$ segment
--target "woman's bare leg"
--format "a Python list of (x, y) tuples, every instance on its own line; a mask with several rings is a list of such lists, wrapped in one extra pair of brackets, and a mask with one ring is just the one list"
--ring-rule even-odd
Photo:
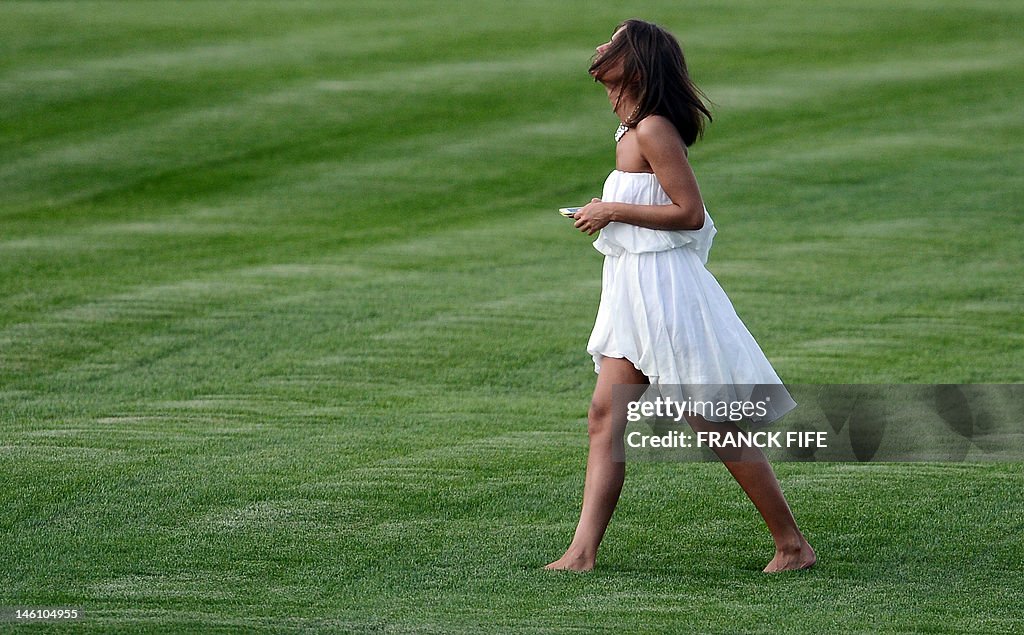
[[(602, 358), (600, 371), (588, 415), (589, 448), (581, 514), (573, 540), (563, 556), (544, 568), (555, 570), (589, 571), (594, 568), (598, 548), (616, 506), (624, 480), (625, 472), (623, 437), (626, 424), (626, 401), (639, 398), (647, 384), (647, 378), (626, 359)], [(636, 385), (635, 395), (620, 395), (613, 408), (613, 386), (626, 384)]]
[[(763, 570), (768, 573), (809, 568), (816, 563), (816, 554), (799, 529), (773, 470), (760, 448), (748, 447), (739, 449), (715, 449), (716, 453), (753, 503), (765, 521), (776, 545), (776, 555)], [(732, 423), (711, 423), (699, 417), (688, 417), (688, 421), (695, 432), (714, 430), (722, 432), (740, 432), (739, 427)]]

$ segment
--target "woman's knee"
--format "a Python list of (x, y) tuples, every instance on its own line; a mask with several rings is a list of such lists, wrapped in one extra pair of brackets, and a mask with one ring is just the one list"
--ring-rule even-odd
[(597, 400), (593, 400), (590, 405), (588, 412), (588, 433), (591, 438), (602, 437), (610, 434), (613, 426), (612, 415), (612, 410), (610, 404)]

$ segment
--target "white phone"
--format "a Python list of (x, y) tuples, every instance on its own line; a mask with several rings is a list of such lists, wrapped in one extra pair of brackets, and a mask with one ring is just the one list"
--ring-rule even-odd
[(574, 214), (582, 209), (582, 207), (567, 207), (565, 208), (560, 208), (559, 213), (563, 216), (569, 218), (574, 218)]

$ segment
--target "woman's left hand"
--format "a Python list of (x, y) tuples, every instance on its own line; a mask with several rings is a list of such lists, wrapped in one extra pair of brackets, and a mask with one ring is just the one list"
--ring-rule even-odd
[(574, 226), (582, 232), (591, 235), (606, 226), (611, 220), (610, 216), (611, 212), (607, 205), (597, 198), (593, 198), (591, 202), (575, 214), (575, 221)]

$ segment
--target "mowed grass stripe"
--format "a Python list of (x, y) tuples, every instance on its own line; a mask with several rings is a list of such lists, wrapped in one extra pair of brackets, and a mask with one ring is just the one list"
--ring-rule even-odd
[[(91, 386), (88, 392), (123, 389), (125, 380), (143, 389), (162, 369), (190, 363), (192, 371), (180, 381), (210, 383), (208, 390), (218, 390), (232, 373), (202, 381), (206, 367), (215, 368), (226, 361), (216, 350), (241, 348), (235, 374), (272, 373), (280, 356), (291, 386), (303, 376), (297, 354), (309, 346), (310, 333), (323, 333), (332, 349), (319, 355), (330, 357), (342, 350), (346, 359), (368, 358), (354, 371), (319, 369), (315, 377), (328, 395), (342, 383), (369, 381), (381, 371), (402, 372), (393, 362), (403, 351), (425, 346), (435, 350), (435, 356), (493, 359), (500, 372), (522, 373), (526, 348), (513, 341), (495, 347), (491, 335), (495, 328), (543, 332), (548, 326), (537, 318), (557, 310), (576, 317), (562, 326), (575, 325), (574, 334), (585, 329), (587, 317), (576, 314), (581, 292), (596, 301), (597, 287), (592, 277), (566, 282), (562, 273), (569, 265), (544, 273), (545, 266), (528, 263), (537, 236), (523, 237), (521, 253), (492, 262), (489, 272), (514, 271), (522, 281), (497, 287), (473, 265), (487, 252), (508, 241), (506, 232), (489, 226), (488, 231), (461, 231), (449, 242), (415, 238), (374, 255), (365, 265), (345, 264), (325, 265), (261, 266), (153, 287), (149, 286), (58, 312), (51, 318), (8, 329), (2, 335), (6, 344), (5, 369), (12, 387), (32, 386), (45, 391), (61, 385)], [(459, 291), (457, 297), (435, 297), (436, 281), (443, 271), (421, 272), (420, 263), (440, 264), (436, 251), (462, 249), (462, 253), (447, 259), (446, 285)], [(547, 224), (553, 241), (565, 231), (564, 220), (551, 213)], [(270, 342), (274, 341), (254, 369), (246, 368), (245, 360)], [(455, 326), (463, 336), (447, 345), (458, 345), (449, 353), (438, 339), (446, 340)], [(542, 367), (550, 361), (551, 350), (542, 349), (530, 353)], [(454, 384), (469, 380), (469, 390), (476, 390), (472, 375), (479, 370), (466, 370)], [(385, 260), (394, 268), (405, 260), (404, 270), (381, 275)], [(203, 361), (204, 341), (210, 346), (212, 365)], [(406, 362), (430, 366), (431, 360), (411, 360)], [(171, 386), (164, 381), (159, 391), (166, 392)], [(372, 361), (383, 360), (383, 369)], [(320, 306), (311, 312), (310, 302)]]
[[(454, 100), (465, 101), (491, 92), (511, 76), (527, 78), (516, 83), (521, 91), (547, 81), (547, 75), (577, 75), (575, 67), (586, 62), (588, 51), (577, 49), (564, 52), (545, 52), (528, 57), (469, 63), (462, 61), (415, 66), (399, 71), (389, 71), (354, 80), (313, 79), (258, 92), (235, 93), (215, 104), (198, 108), (192, 103), (131, 121), (119, 121), (116, 132), (101, 128), (85, 138), (55, 141), (56, 147), (17, 157), (0, 168), (0, 183), (6, 184), (11, 203), (44, 195), (51, 197), (51, 205), (91, 198), (114, 189), (137, 187), (157, 178), (188, 176), (187, 170), (216, 168), (227, 162), (271, 161), (275, 165), (288, 165), (288, 159), (299, 154), (307, 161), (319, 154), (335, 157), (348, 155), (350, 161), (358, 161), (360, 153), (379, 153), (380, 128), (422, 126), (436, 130), (440, 124), (450, 133), (452, 124), (462, 124), (461, 136), (473, 137), (472, 122), (452, 109)], [(501, 109), (493, 115), (513, 116), (537, 105), (508, 98), (496, 102)], [(116, 180), (109, 186), (102, 181), (83, 187), (86, 181), (105, 173)], [(125, 177), (138, 173), (140, 179), (124, 182)], [(181, 138), (193, 139), (194, 144), (180, 145)], [(240, 145), (249, 149), (240, 155), (235, 147)], [(20, 193), (12, 184), (23, 184)], [(19, 155), (27, 149), (18, 146)], [(79, 172), (80, 178), (68, 178)]]

